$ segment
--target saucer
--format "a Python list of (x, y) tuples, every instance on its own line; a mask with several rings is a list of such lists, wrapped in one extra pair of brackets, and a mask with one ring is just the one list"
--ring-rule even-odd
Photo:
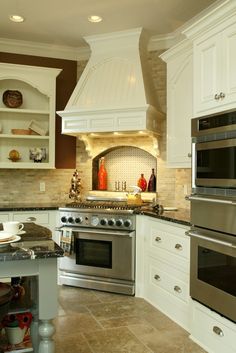
[(12, 236), (14, 237), (10, 240), (6, 241), (1, 241), (0, 243), (0, 247), (5, 246), (8, 244), (19, 241), (21, 238), (20, 236), (16, 235), (17, 236)]
[(5, 240), (12, 238), (13, 236), (25, 234), (27, 232), (23, 230), (22, 230), (15, 234), (13, 233), (8, 232), (3, 230), (4, 231), (0, 231), (0, 243)]

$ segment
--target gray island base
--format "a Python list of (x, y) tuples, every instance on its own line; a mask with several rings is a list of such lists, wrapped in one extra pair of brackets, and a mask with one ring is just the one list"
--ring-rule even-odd
[(25, 234), (19, 242), (11, 243), (6, 246), (0, 247), (0, 279), (19, 277), (29, 278), (30, 285), (28, 289), (30, 291), (29, 295), (31, 300), (31, 307), (26, 309), (31, 311), (33, 315), (33, 320), (30, 327), (30, 331), (33, 348), (34, 353), (55, 353), (55, 345), (52, 337), (55, 331), (52, 320), (57, 316), (58, 306), (57, 267), (57, 258), (63, 256), (63, 251), (51, 238), (51, 232), (47, 228), (32, 224), (25, 224)]

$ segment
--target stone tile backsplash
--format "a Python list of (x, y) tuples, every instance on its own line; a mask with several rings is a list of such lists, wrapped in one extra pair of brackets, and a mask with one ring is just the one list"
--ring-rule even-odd
[[(71, 201), (68, 196), (70, 185), (70, 181), (74, 170), (70, 169), (44, 170), (32, 170), (28, 169), (24, 170), (16, 169), (1, 169), (0, 174), (0, 187), (1, 203), (5, 204), (12, 203), (62, 203)], [(158, 138), (158, 145), (159, 151), (153, 148), (152, 139), (149, 137), (142, 139), (142, 148), (153, 156), (157, 158), (157, 184), (158, 202), (167, 206), (173, 206), (179, 208), (190, 208), (189, 202), (185, 201), (185, 195), (186, 189), (190, 194), (191, 188), (191, 169), (180, 169), (166, 168), (166, 121), (164, 120), (161, 127), (162, 131), (162, 136)], [(109, 142), (104, 139), (95, 141), (91, 151), (88, 151), (83, 141), (77, 140), (77, 168), (80, 174), (83, 187), (83, 194), (86, 194), (91, 189), (92, 183), (92, 158), (104, 150), (108, 149), (111, 145), (118, 144), (122, 145), (122, 139), (119, 138), (119, 142), (115, 139)], [(160, 108), (165, 112), (166, 110), (166, 65), (159, 57), (160, 51), (149, 52), (149, 62), (151, 66), (155, 89), (157, 93)], [(129, 137), (127, 145), (140, 147), (140, 144), (137, 145), (137, 139)], [(78, 63), (78, 77), (82, 73), (85, 63), (85, 62)], [(46, 192), (39, 192), (39, 182), (45, 182)], [(145, 177), (148, 181), (149, 174)], [(113, 157), (113, 166), (115, 162)], [(135, 175), (135, 181), (138, 176)]]

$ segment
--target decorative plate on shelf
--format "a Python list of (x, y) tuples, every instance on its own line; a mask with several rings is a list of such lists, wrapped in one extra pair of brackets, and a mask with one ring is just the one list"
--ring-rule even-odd
[(3, 95), (2, 99), (4, 104), (9, 108), (17, 108), (21, 106), (23, 102), (23, 98), (21, 92), (17, 90), (6, 90), (3, 94)]

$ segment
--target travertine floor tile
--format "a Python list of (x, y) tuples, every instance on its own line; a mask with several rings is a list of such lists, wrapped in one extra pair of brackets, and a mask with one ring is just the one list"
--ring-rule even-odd
[(56, 344), (55, 345), (55, 352), (58, 353), (93, 353), (90, 349), (86, 340), (82, 334), (67, 335), (59, 334), (61, 335), (58, 334), (54, 336)]
[(56, 329), (55, 339), (56, 345), (56, 353), (204, 353), (205, 351), (188, 338), (188, 333), (162, 313), (143, 299), (139, 298), (72, 287), (64, 286), (59, 288), (59, 316), (54, 320)]
[(143, 324), (147, 324), (147, 321), (143, 318), (139, 316), (129, 316), (125, 317), (120, 317), (116, 318), (99, 320), (99, 323), (105, 328), (111, 328), (127, 326), (132, 325)]
[(150, 353), (150, 350), (143, 345), (125, 326), (124, 328), (106, 329), (91, 333), (86, 333), (84, 334), (93, 352), (100, 353)]
[(110, 303), (94, 304), (88, 304), (87, 306), (92, 314), (94, 316), (99, 320), (113, 318), (118, 317), (142, 315), (142, 314), (151, 312), (154, 308), (148, 303), (142, 299), (138, 298), (132, 298), (132, 297), (125, 300)]
[(95, 331), (101, 329), (102, 327), (90, 314), (84, 313), (80, 313), (80, 314), (61, 316), (56, 318), (55, 320), (56, 334), (59, 335), (73, 334), (87, 332)]

